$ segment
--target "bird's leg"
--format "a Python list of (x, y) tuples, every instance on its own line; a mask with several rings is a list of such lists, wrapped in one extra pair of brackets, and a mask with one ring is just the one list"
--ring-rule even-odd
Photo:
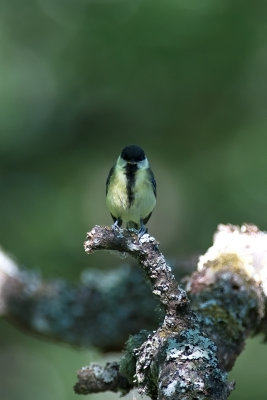
[(119, 230), (122, 224), (122, 220), (119, 218), (117, 219), (115, 219), (113, 225), (112, 223), (112, 228), (113, 232), (115, 232)]
[(138, 239), (140, 240), (141, 237), (148, 232), (148, 230), (144, 224), (142, 219), (140, 222), (140, 228), (138, 232)]

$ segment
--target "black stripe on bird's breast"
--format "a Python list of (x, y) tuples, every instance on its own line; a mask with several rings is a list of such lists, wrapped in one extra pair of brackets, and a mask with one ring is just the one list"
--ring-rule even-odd
[(127, 164), (125, 168), (126, 171), (125, 171), (127, 182), (127, 188), (126, 186), (128, 201), (130, 207), (133, 202), (134, 200), (134, 191), (133, 191), (135, 183), (136, 177), (136, 172), (138, 168), (136, 163), (132, 164), (128, 163)]

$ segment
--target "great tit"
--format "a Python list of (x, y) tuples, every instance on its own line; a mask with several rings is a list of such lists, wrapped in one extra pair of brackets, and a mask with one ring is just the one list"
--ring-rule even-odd
[(107, 207), (110, 212), (114, 222), (112, 226), (113, 230), (119, 229), (124, 221), (127, 228), (132, 228), (137, 229), (139, 238), (148, 231), (145, 225), (148, 221), (156, 204), (156, 182), (152, 171), (143, 149), (136, 145), (129, 145), (122, 150), (115, 164), (110, 171), (106, 183), (106, 201)]

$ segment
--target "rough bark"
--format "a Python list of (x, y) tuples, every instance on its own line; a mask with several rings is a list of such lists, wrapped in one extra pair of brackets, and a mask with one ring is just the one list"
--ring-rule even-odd
[[(72, 285), (61, 279), (50, 281), (43, 279), (39, 274), (22, 269), (5, 253), (0, 248), (0, 315), (29, 333), (54, 340), (85, 347), (94, 346), (103, 351), (120, 351), (130, 334), (136, 333), (142, 329), (154, 330), (158, 325), (160, 310), (158, 309), (159, 301), (151, 295), (150, 287), (142, 272), (134, 262), (132, 266), (124, 260), (122, 266), (111, 271), (91, 269), (83, 271), (80, 283), (76, 285)], [(193, 270), (197, 257), (191, 259), (179, 261), (173, 268), (176, 276), (181, 277)]]
[[(215, 235), (213, 246), (200, 258), (197, 271), (185, 279), (179, 287), (154, 238), (146, 234), (139, 242), (135, 233), (123, 230), (114, 233), (110, 228), (96, 227), (89, 233), (85, 246), (87, 252), (104, 249), (128, 253), (137, 259), (151, 284), (151, 290), (144, 283), (143, 276), (135, 269), (122, 268), (108, 276), (99, 272), (97, 276), (88, 272), (86, 282), (75, 288), (62, 281), (46, 282), (34, 273), (23, 272), (6, 254), (0, 251), (0, 314), (30, 331), (70, 343), (82, 345), (94, 345), (104, 349), (120, 348), (128, 333), (135, 333), (143, 327), (149, 330), (140, 332), (129, 339), (121, 362), (101, 367), (91, 366), (81, 369), (76, 387), (77, 392), (84, 393), (106, 390), (120, 391), (124, 393), (134, 386), (147, 393), (153, 399), (226, 399), (234, 385), (227, 383), (227, 373), (232, 367), (243, 346), (248, 335), (260, 332), (267, 334), (267, 319), (264, 315), (267, 289), (267, 234), (252, 226), (245, 225), (240, 228), (230, 225), (221, 225)], [(157, 329), (159, 318), (154, 309), (160, 300), (162, 307), (162, 321)], [(107, 382), (107, 372), (112, 371), (112, 380)], [(151, 295), (151, 291), (158, 297), (158, 302)]]
[[(214, 246), (200, 262), (198, 271), (186, 280), (186, 287), (192, 298), (192, 304), (190, 308), (188, 299), (182, 288), (178, 286), (170, 268), (165, 261), (154, 238), (146, 235), (139, 242), (135, 234), (128, 232), (115, 233), (111, 230), (96, 226), (88, 235), (88, 239), (85, 243), (86, 253), (104, 249), (126, 252), (137, 258), (152, 285), (152, 292), (158, 296), (165, 310), (165, 318), (157, 330), (146, 334), (142, 341), (138, 335), (129, 342), (120, 366), (120, 373), (126, 377), (132, 387), (136, 386), (153, 399), (227, 399), (234, 385), (227, 382), (227, 373), (232, 367), (237, 356), (241, 352), (246, 338), (259, 324), (263, 316), (264, 306), (264, 293), (261, 286), (262, 280), (255, 277), (261, 270), (252, 264), (251, 259), (255, 239), (261, 234), (253, 227), (246, 226), (240, 230), (236, 227), (221, 227)], [(239, 248), (231, 245), (235, 235), (238, 239)], [(226, 233), (222, 248), (220, 248), (220, 239)]]

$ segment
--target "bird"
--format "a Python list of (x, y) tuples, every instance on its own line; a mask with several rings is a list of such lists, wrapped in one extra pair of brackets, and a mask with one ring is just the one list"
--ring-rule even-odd
[(151, 216), (153, 210), (156, 204), (156, 181), (144, 151), (142, 148), (136, 145), (129, 145), (123, 148), (114, 166), (111, 168), (106, 181), (106, 204), (114, 222), (112, 226), (113, 231), (117, 230), (122, 226), (122, 222), (126, 224), (127, 229), (133, 229), (138, 230), (138, 234), (139, 240), (147, 231), (146, 225)]

